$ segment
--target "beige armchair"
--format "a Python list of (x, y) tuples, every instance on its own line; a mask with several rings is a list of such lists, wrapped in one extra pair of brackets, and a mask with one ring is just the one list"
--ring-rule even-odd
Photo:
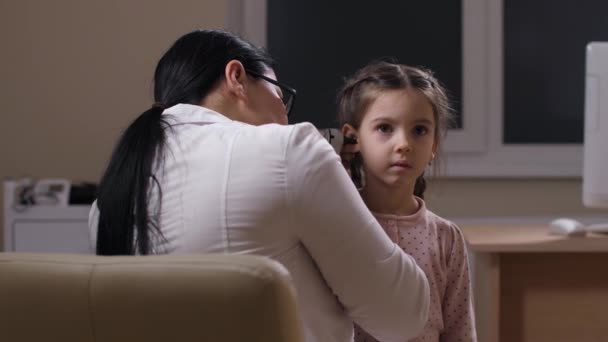
[(295, 289), (290, 282), (288, 272), (278, 263), (267, 258), (241, 255), (174, 255), (135, 257), (104, 257), (87, 255), (0, 253), (0, 341), (123, 342), (169, 342), (176, 341), (249, 342), (302, 341), (301, 327), (296, 307)]

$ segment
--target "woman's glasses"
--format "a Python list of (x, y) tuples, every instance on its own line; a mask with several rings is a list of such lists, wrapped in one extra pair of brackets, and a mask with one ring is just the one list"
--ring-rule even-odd
[(295, 101), (296, 91), (295, 89), (282, 83), (272, 79), (259, 73), (246, 69), (247, 73), (255, 77), (260, 78), (280, 88), (282, 93), (282, 101), (286, 109), (287, 115), (288, 117), (292, 109)]

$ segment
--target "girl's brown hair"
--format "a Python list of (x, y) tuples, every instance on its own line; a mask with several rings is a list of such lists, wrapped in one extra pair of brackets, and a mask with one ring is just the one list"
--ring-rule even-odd
[[(438, 154), (452, 117), (452, 112), (446, 91), (430, 70), (384, 61), (379, 61), (370, 64), (357, 71), (353, 76), (347, 79), (338, 94), (338, 120), (340, 127), (348, 124), (358, 130), (364, 113), (382, 91), (404, 89), (411, 87), (423, 93), (432, 106), (436, 127), (434, 134), (434, 139)], [(414, 195), (422, 198), (426, 187), (426, 181), (423, 174), (417, 178), (414, 191)], [(360, 155), (354, 159), (355, 164), (361, 162)], [(354, 183), (360, 183), (355, 172)]]

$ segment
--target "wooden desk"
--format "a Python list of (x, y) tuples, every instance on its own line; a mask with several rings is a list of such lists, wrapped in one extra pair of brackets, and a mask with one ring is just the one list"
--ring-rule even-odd
[(477, 329), (480, 342), (540, 342), (544, 341), (559, 342), (608, 341), (608, 235), (591, 234), (586, 237), (562, 237), (548, 234), (548, 225), (462, 225), (462, 229), (469, 248), (474, 274), (473, 282)]

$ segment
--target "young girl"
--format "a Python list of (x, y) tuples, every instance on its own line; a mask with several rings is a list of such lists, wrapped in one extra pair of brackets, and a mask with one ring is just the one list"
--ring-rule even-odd
[[(467, 254), (462, 233), (455, 224), (436, 215), (426, 208), (423, 195), (426, 186), (424, 173), (434, 160), (438, 152), (449, 121), (450, 109), (445, 91), (434, 77), (427, 71), (403, 65), (384, 62), (377, 62), (366, 66), (345, 82), (338, 96), (339, 118), (343, 136), (357, 140), (351, 148), (355, 158), (349, 158), (348, 154), (342, 155), (365, 202), (393, 241), (414, 258), (427, 275), (431, 289), (431, 303), (428, 320), (423, 331), (414, 341), (476, 341)], [(355, 342), (377, 341), (360, 328), (356, 327)]]

